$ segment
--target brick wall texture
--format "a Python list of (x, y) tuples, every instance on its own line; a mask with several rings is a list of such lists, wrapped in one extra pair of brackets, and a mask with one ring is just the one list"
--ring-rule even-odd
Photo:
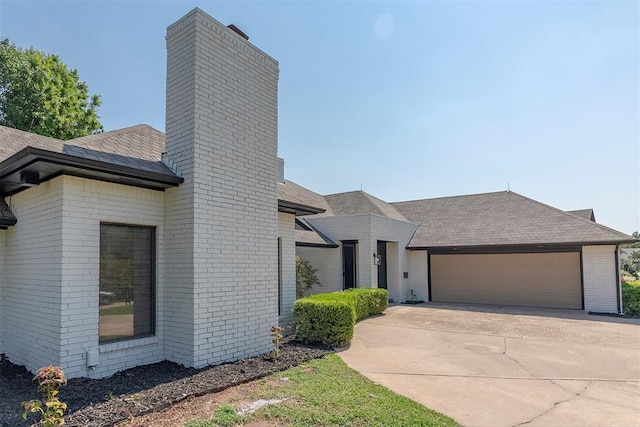
[[(357, 241), (357, 285), (361, 287), (378, 288), (378, 266), (373, 263), (373, 254), (377, 252), (377, 244), (378, 240), (387, 242), (387, 284), (390, 298), (396, 301), (402, 301), (406, 299), (403, 295), (408, 284), (408, 279), (403, 279), (403, 272), (408, 271), (408, 260), (405, 248), (416, 230), (416, 225), (374, 214), (355, 214), (357, 215), (319, 217), (309, 218), (308, 221), (319, 231), (341, 245), (342, 241), (353, 240)], [(303, 258), (309, 260), (315, 269), (324, 269), (326, 265), (333, 264), (325, 271), (321, 271), (319, 276), (322, 286), (317, 288), (312, 291), (327, 292), (343, 289), (342, 266), (342, 248), (333, 249), (321, 248), (297, 247), (297, 253)]]
[(584, 298), (584, 307), (586, 311), (613, 313), (618, 312), (618, 294), (616, 290), (618, 286), (617, 278), (618, 274), (615, 267), (615, 262), (616, 246), (610, 245), (602, 246), (582, 246), (582, 252), (583, 274)]
[(197, 8), (178, 21), (169, 27), (167, 33), (167, 108), (166, 127), (167, 161), (184, 177), (184, 184), (166, 192), (166, 280), (171, 283), (166, 295), (167, 324), (165, 330), (165, 348), (169, 359), (195, 367), (234, 360), (268, 351), (270, 344), (269, 328), (278, 323), (277, 243), (278, 229), (276, 186), (277, 172), (277, 101), (278, 63), (229, 29)]

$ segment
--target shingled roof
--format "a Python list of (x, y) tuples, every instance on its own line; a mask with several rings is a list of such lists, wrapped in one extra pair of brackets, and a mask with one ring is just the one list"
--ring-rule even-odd
[(596, 222), (595, 215), (593, 209), (582, 209), (580, 210), (573, 210), (567, 211), (567, 212), (578, 216), (591, 221)]
[(337, 216), (343, 215), (360, 214), (377, 214), (385, 217), (402, 221), (408, 220), (390, 204), (363, 191), (353, 191), (351, 192), (340, 193), (324, 196), (324, 198), (331, 208), (330, 213)]
[(165, 147), (165, 139), (163, 133), (145, 124), (139, 125), (64, 141), (58, 139), (46, 137), (6, 127), (0, 125), (0, 162), (4, 161), (13, 155), (28, 147), (40, 149), (84, 159), (93, 160), (115, 165), (171, 176), (176, 176), (161, 160)]
[(322, 196), (295, 183), (291, 181), (286, 180), (282, 183), (278, 183), (277, 189), (279, 208), (283, 210), (290, 206), (292, 213), (303, 214), (317, 214), (325, 212), (329, 210), (329, 206)]
[(334, 248), (338, 247), (338, 244), (313, 228), (311, 225), (302, 218), (296, 218), (295, 223), (295, 240), (296, 246), (326, 247), (330, 247)]
[(420, 225), (408, 247), (409, 249), (447, 247), (495, 246), (500, 245), (526, 245), (620, 243), (635, 241), (629, 236), (589, 220), (560, 210), (512, 192), (502, 192), (390, 203), (410, 221)]

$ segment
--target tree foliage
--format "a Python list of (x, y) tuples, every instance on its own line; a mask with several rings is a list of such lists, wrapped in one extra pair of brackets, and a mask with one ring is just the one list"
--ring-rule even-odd
[[(632, 237), (633, 237), (638, 240), (640, 240), (640, 232), (636, 231), (632, 233)], [(640, 248), (640, 241), (638, 242), (633, 243), (628, 247), (636, 248)]]
[(6, 40), (0, 41), (0, 124), (9, 127), (65, 140), (100, 132), (103, 128), (98, 119), (97, 110), (101, 103), (98, 95), (89, 96), (87, 84), (80, 81), (77, 70), (70, 70), (56, 55), (48, 54), (31, 48), (24, 50)]
[(303, 259), (296, 255), (296, 297), (299, 298), (303, 297), (305, 291), (311, 289), (315, 284), (320, 285), (320, 282), (317, 276), (317, 270), (310, 265), (309, 261)]

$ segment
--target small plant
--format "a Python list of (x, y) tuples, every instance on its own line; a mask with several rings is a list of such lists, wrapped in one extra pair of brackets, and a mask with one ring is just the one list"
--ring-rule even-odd
[(410, 301), (411, 303), (415, 303), (416, 299), (416, 295), (413, 289), (410, 289)]
[(278, 360), (280, 356), (280, 346), (281, 340), (283, 336), (282, 331), (283, 331), (282, 327), (278, 326), (272, 326), (270, 331), (272, 338), (272, 342), (274, 346), (274, 349), (272, 353), (272, 357), (274, 360)]
[(236, 412), (236, 410), (231, 404), (221, 404), (216, 410), (213, 416), (210, 420), (191, 420), (186, 423), (184, 427), (232, 427), (243, 423), (244, 418)]
[(67, 404), (60, 401), (57, 396), (61, 386), (66, 385), (67, 381), (64, 377), (64, 373), (60, 367), (48, 366), (39, 369), (33, 380), (38, 382), (38, 391), (43, 395), (44, 403), (39, 400), (33, 400), (21, 403), (24, 409), (22, 416), (26, 420), (28, 413), (40, 413), (41, 418), (37, 425), (48, 427), (60, 426), (64, 424), (63, 414), (67, 408)]
[(321, 286), (320, 282), (317, 276), (317, 270), (311, 266), (310, 262), (301, 258), (296, 255), (296, 298), (303, 298), (305, 291), (310, 290), (315, 285)]

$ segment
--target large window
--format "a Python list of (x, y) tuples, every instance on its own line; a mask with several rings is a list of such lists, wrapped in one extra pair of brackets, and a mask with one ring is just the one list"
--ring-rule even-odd
[(155, 228), (149, 227), (108, 224), (100, 224), (100, 266), (99, 289), (99, 343), (151, 335), (155, 334), (154, 285), (154, 245)]

